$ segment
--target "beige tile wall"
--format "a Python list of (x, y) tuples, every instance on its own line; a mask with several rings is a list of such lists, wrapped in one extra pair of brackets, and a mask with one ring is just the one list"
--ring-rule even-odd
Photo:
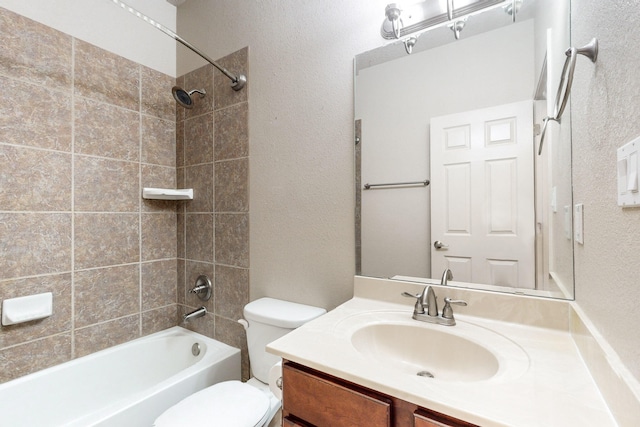
[[(176, 112), (177, 146), (176, 159), (179, 185), (194, 189), (194, 200), (181, 203), (178, 214), (178, 264), (179, 290), (178, 301), (181, 314), (204, 305), (208, 311), (207, 317), (193, 321), (188, 327), (224, 342), (242, 349), (243, 363), (243, 379), (250, 377), (244, 330), (236, 321), (242, 317), (242, 308), (249, 300), (249, 228), (248, 107), (247, 88), (237, 92), (230, 87), (230, 80), (209, 64), (176, 79), (178, 85), (186, 90), (203, 89), (208, 93), (204, 98), (194, 95), (195, 107), (189, 110), (178, 107)], [(208, 274), (215, 286), (212, 300), (204, 303), (188, 292), (200, 274)], [(249, 51), (245, 48), (219, 60), (219, 64), (233, 72), (247, 74)]]
[[(0, 84), (5, 93), (0, 111), (0, 300), (44, 292), (54, 292), (54, 314), (46, 319), (0, 328), (0, 383), (66, 361), (181, 323), (181, 315), (204, 304), (210, 314), (187, 327), (243, 349), (243, 377), (250, 376), (245, 335), (237, 320), (249, 298), (248, 106), (247, 91), (233, 92), (226, 77), (209, 65), (176, 79), (186, 89), (203, 88), (208, 92), (191, 111), (176, 106), (170, 92), (175, 79), (0, 8)], [(194, 188), (194, 201), (178, 202), (141, 200), (141, 187)], [(205, 304), (187, 292), (200, 274), (208, 274), (214, 285), (213, 298)], [(238, 73), (247, 73), (247, 48), (221, 59), (220, 64)]]
[(171, 91), (175, 79), (0, 8), (0, 84), (4, 94), (0, 109), (0, 300), (43, 292), (53, 292), (54, 309), (51, 318), (0, 328), (0, 382), (69, 360), (177, 324), (177, 220), (175, 203), (143, 201), (140, 196), (142, 186), (171, 187), (176, 186), (176, 113)]

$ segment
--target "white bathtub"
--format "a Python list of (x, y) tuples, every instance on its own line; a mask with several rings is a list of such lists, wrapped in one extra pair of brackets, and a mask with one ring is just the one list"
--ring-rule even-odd
[[(166, 409), (192, 393), (218, 382), (240, 378), (240, 350), (177, 326), (172, 328), (28, 375), (0, 385), (0, 426), (5, 427), (45, 427), (49, 426), (86, 427), (92, 426), (109, 427), (138, 427), (151, 426), (155, 418)], [(192, 354), (193, 343), (198, 343), (201, 351), (197, 357)]]

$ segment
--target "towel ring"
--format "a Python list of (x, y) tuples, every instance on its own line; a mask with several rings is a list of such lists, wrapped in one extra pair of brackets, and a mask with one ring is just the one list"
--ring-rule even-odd
[(549, 121), (561, 122), (561, 118), (563, 114), (570, 95), (574, 75), (577, 56), (579, 54), (586, 56), (595, 64), (598, 54), (598, 41), (594, 37), (589, 43), (581, 48), (570, 47), (565, 51), (566, 59), (563, 68), (561, 78), (556, 96), (553, 115), (543, 119), (544, 122), (538, 151), (538, 155), (541, 155), (544, 139)]

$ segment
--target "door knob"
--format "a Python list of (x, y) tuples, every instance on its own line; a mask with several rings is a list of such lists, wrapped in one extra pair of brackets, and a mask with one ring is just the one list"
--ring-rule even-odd
[(436, 250), (442, 249), (444, 248), (448, 248), (449, 246), (438, 240), (436, 240), (433, 245)]

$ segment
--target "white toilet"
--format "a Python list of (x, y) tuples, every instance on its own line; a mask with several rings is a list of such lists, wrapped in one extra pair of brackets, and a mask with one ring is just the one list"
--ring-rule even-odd
[(244, 306), (244, 319), (239, 321), (246, 329), (249, 356), (253, 377), (246, 383), (238, 381), (225, 381), (206, 388), (189, 396), (167, 410), (156, 419), (153, 427), (209, 426), (260, 427), (268, 425), (281, 406), (281, 400), (270, 390), (269, 373), (272, 367), (280, 362), (280, 358), (265, 351), (266, 345), (305, 323), (325, 313), (325, 309), (269, 298), (261, 298)]

